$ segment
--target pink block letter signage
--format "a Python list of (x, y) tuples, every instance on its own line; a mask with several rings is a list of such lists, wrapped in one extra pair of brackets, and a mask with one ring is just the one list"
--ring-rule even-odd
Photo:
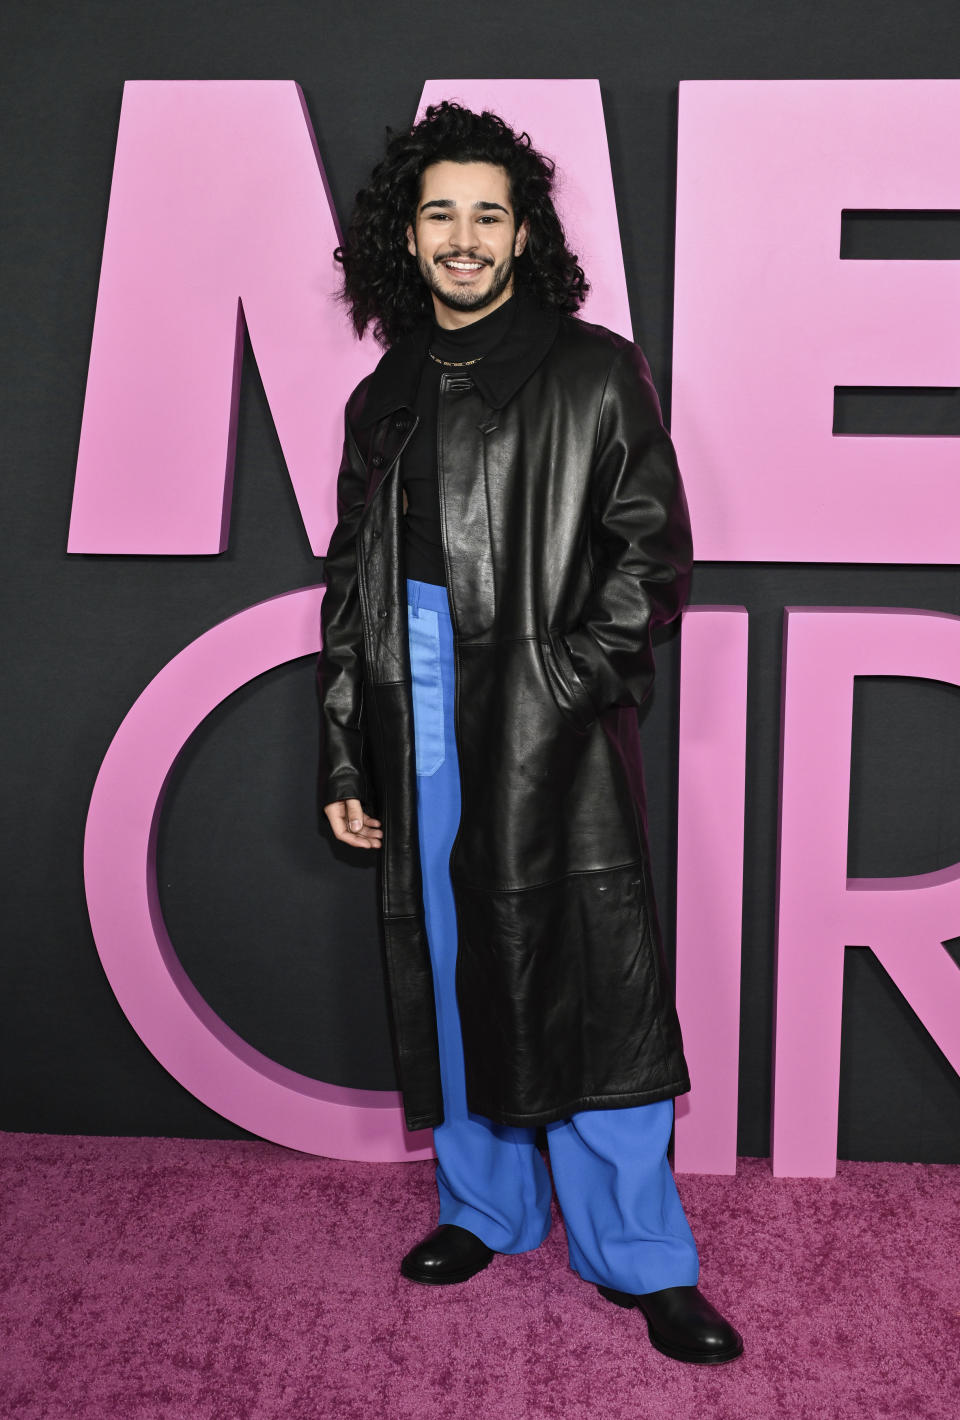
[(378, 353), (371, 339), (356, 343), (334, 298), (337, 229), (315, 140), (299, 85), (289, 81), (163, 81), (127, 81), (124, 89), (80, 439), (68, 552), (128, 554), (211, 554), (227, 548), (240, 365), (246, 326), (313, 552), (322, 556), (336, 519), (331, 474), (339, 464), (343, 404), (353, 386), (372, 367)]
[(960, 288), (955, 262), (939, 261), (850, 260), (839, 257), (843, 209), (960, 209), (956, 135), (960, 127), (960, 82), (954, 80), (742, 81), (680, 83), (672, 431), (686, 479), (699, 559), (724, 560), (956, 563), (960, 507), (957, 440), (951, 437), (881, 437), (832, 434), (835, 385), (957, 386), (960, 382)]
[(845, 945), (869, 945), (955, 1069), (960, 1070), (960, 974), (942, 944), (960, 933), (960, 864), (940, 872), (890, 879), (848, 879), (846, 875), (854, 676), (893, 675), (933, 678), (960, 685), (960, 617), (932, 612), (872, 608), (855, 610), (787, 608), (786, 619), (777, 948), (773, 1147), (773, 1170), (776, 1175), (834, 1176), (836, 1160), (843, 957)]
[(735, 1173), (737, 1132), (748, 624), (745, 607), (688, 606), (682, 620), (676, 955), (676, 996), (692, 1090), (677, 1100), (673, 1164), (677, 1172)]
[(398, 1094), (325, 1085), (272, 1061), (241, 1038), (213, 1012), (185, 974), (163, 924), (156, 881), (156, 835), (169, 769), (191, 734), (224, 698), (263, 672), (302, 655), (315, 654), (320, 588), (305, 588), (250, 607), (207, 631), (170, 661), (136, 700), (109, 747), (95, 784), (87, 818), (84, 867), (88, 911), (101, 962), (124, 1013), (150, 1051), (179, 1082), (221, 1115), (272, 1141), (310, 1153), (355, 1160), (400, 1161), (432, 1157), (431, 1132), (407, 1133)]
[[(833, 435), (835, 386), (956, 386), (960, 381), (960, 349), (955, 336), (960, 298), (955, 262), (840, 259), (841, 216), (845, 209), (956, 209), (960, 204), (954, 137), (960, 118), (960, 81), (757, 81), (680, 83), (672, 414), (671, 429), (689, 497), (698, 560), (956, 563), (960, 497), (956, 438)], [(836, 1155), (837, 1084), (843, 943), (868, 941), (954, 1064), (956, 1038), (942, 1008), (959, 990), (955, 965), (930, 934), (935, 903), (944, 937), (960, 932), (950, 874), (903, 884), (836, 884), (844, 870), (852, 677), (870, 646), (887, 674), (956, 677), (938, 658), (923, 660), (931, 623), (910, 647), (914, 618), (874, 612), (859, 662), (829, 660), (833, 701), (828, 712), (798, 671), (785, 680), (783, 712), (791, 743), (784, 748), (783, 858), (776, 1045), (775, 1168), (783, 1173), (833, 1173)], [(683, 650), (677, 978), (682, 1021), (690, 1041), (692, 1090), (677, 1112), (677, 1167), (724, 1172), (734, 1167), (736, 1124), (734, 1071), (738, 999), (728, 976), (736, 952), (726, 904), (718, 944), (707, 929), (697, 891), (738, 866), (731, 857), (743, 834), (740, 821), (710, 833), (710, 805), (726, 793), (742, 803), (741, 765), (720, 742), (743, 711), (742, 663), (734, 651), (722, 665), (686, 617)], [(701, 715), (700, 656), (709, 657), (718, 745), (690, 736)], [(713, 1011), (699, 990), (719, 972), (722, 980)], [(910, 957), (908, 943), (922, 921), (929, 948)], [(813, 813), (820, 788), (831, 820), (826, 835)], [(803, 894), (803, 847), (814, 890)], [(877, 629), (891, 637), (881, 657)], [(817, 661), (815, 691), (825, 683)]]

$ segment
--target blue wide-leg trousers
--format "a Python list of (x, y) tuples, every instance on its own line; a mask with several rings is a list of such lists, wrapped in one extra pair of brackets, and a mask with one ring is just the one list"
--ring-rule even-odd
[[(436, 998), (444, 1120), (434, 1131), (440, 1221), (467, 1228), (497, 1252), (516, 1253), (539, 1247), (550, 1230), (551, 1177), (536, 1144), (535, 1128), (501, 1125), (467, 1109), (462, 1042), (455, 988), (457, 925), (448, 861), (460, 818), (460, 783), (454, 727), (454, 650), (446, 587), (407, 578), (408, 626), (412, 676), (419, 831), (425, 916)], [(696, 1244), (680, 1200), (666, 1153), (673, 1122), (673, 1098), (642, 1106), (584, 1111), (545, 1125), (553, 1178), (566, 1229), (570, 1266), (586, 1280), (635, 1294), (698, 1281), (699, 1262)]]

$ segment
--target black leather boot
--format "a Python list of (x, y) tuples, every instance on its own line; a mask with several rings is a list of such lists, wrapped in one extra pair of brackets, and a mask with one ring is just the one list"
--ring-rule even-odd
[(638, 1307), (647, 1317), (649, 1338), (656, 1349), (673, 1359), (702, 1364), (717, 1364), (733, 1360), (743, 1352), (743, 1340), (740, 1334), (693, 1285), (680, 1285), (642, 1294), (631, 1294), (598, 1285), (597, 1289), (604, 1298), (622, 1307)]
[(417, 1282), (431, 1284), (445, 1284), (458, 1283), (466, 1280), (487, 1266), (496, 1253), (468, 1230), (453, 1224), (440, 1224), (402, 1259), (400, 1270), (404, 1277)]

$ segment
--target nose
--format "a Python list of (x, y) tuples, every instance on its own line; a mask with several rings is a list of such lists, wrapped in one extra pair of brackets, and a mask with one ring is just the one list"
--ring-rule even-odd
[(469, 218), (466, 214), (456, 214), (454, 224), (450, 234), (451, 246), (460, 252), (465, 254), (473, 249), (477, 244), (477, 237)]

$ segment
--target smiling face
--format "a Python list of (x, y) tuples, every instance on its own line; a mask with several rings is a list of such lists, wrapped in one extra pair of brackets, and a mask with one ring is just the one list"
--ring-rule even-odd
[(424, 169), (414, 225), (407, 225), (407, 250), (417, 258), (421, 275), (431, 291), (437, 323), (446, 328), (456, 328), (477, 320), (505, 302), (512, 295), (514, 260), (525, 248), (528, 233), (526, 220), (517, 229), (506, 169), (486, 162), (460, 163), (442, 160)]

